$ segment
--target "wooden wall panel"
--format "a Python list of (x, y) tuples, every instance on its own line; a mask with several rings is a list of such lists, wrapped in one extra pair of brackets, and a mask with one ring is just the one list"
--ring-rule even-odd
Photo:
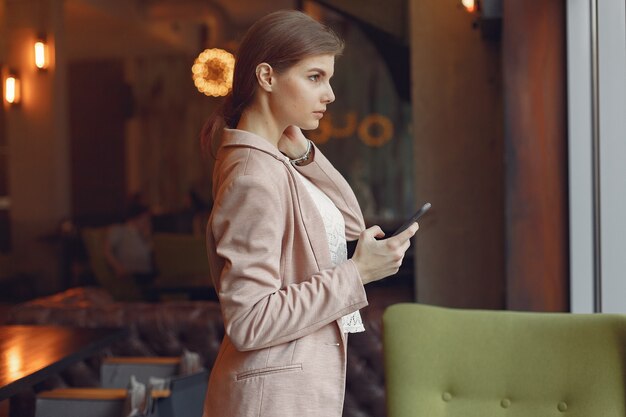
[(411, 0), (410, 5), (411, 69), (415, 165), (416, 205), (429, 200), (434, 206), (420, 223), (421, 228), (415, 241), (416, 293), (419, 302), (444, 306), (499, 309), (505, 307), (504, 267), (503, 124), (500, 44), (482, 40), (480, 31), (472, 28), (474, 16), (467, 13), (458, 3), (438, 0)]
[(82, 61), (73, 63), (69, 66), (70, 104), (71, 163), (72, 192), (72, 208), (74, 220), (83, 225), (98, 225), (122, 219), (126, 197), (125, 146), (125, 135), (124, 124), (127, 117), (125, 113), (128, 99), (122, 62), (114, 60), (103, 61)]
[[(8, 186), (9, 181), (8, 176), (8, 150), (6, 134), (6, 127), (4, 95), (3, 86), (4, 82), (0, 82), (0, 252), (9, 252), (11, 248), (10, 217), (9, 212), (8, 199), (10, 198)], [(0, 59), (3, 57), (2, 50), (0, 50)], [(2, 13), (2, 6), (0, 6), (0, 13)], [(0, 64), (0, 73), (3, 67)], [(0, 21), (2, 21), (1, 16)]]
[(515, 310), (568, 311), (567, 164), (565, 50), (565, 2), (561, 0), (528, 1), (504, 0), (503, 21), (503, 66), (505, 93), (506, 224), (506, 245), (507, 308)]

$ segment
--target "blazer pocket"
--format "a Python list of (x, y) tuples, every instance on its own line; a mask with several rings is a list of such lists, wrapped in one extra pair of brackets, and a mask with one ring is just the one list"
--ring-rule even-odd
[(236, 375), (236, 380), (239, 381), (251, 378), (283, 373), (292, 372), (302, 371), (302, 364), (291, 364), (293, 365), (276, 366), (263, 368), (247, 371), (242, 372)]

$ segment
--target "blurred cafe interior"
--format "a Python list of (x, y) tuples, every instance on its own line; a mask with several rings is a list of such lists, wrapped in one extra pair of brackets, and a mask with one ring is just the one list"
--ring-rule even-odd
[[(386, 415), (382, 315), (388, 306), (398, 303), (419, 303), (454, 309), (548, 313), (625, 313), (626, 165), (626, 14), (624, 2), (595, 0), (258, 0), (0, 0), (0, 273), (0, 322), (7, 330), (40, 326), (52, 332), (60, 326), (92, 332), (62, 337), (68, 343), (31, 345), (25, 335), (0, 343), (4, 392), (0, 404), (0, 415), (52, 417), (64, 390), (84, 388), (92, 411), (102, 406), (105, 387), (116, 407), (128, 407), (128, 378), (116, 386), (104, 384), (104, 376), (133, 364), (118, 358), (154, 359), (154, 372), (166, 372), (170, 385), (152, 396), (160, 415), (195, 415), (175, 400), (202, 391), (224, 332), (206, 257), (204, 230), (212, 205), (211, 188), (213, 161), (200, 153), (199, 134), (206, 119), (229, 91), (238, 43), (248, 27), (261, 16), (280, 9), (299, 9), (333, 28), (346, 42), (344, 53), (337, 60), (332, 85), (337, 98), (315, 131), (305, 132), (349, 181), (359, 201), (367, 223), (390, 233), (426, 201), (432, 204), (397, 275), (367, 287), (370, 306), (362, 312), (367, 332), (350, 337), (344, 416), (382, 417)], [(143, 222), (150, 237), (153, 268), (148, 286), (121, 277), (111, 260), (110, 229), (132, 221)], [(196, 378), (198, 391), (176, 393), (179, 379)], [(43, 355), (42, 364), (22, 358), (17, 354)]]

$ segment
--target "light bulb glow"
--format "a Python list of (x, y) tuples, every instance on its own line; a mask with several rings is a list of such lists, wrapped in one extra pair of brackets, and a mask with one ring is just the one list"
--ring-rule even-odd
[(37, 40), (34, 45), (35, 62), (36, 68), (43, 69), (47, 69), (49, 64), (48, 53), (48, 47), (46, 43), (42, 40)]
[(466, 8), (467, 11), (471, 13), (475, 11), (477, 7), (476, 2), (475, 0), (461, 0), (462, 5)]
[(205, 95), (217, 97), (227, 95), (231, 89), (233, 80), (235, 60), (234, 56), (230, 53), (221, 49), (214, 48), (204, 50), (196, 59), (191, 69), (194, 82), (197, 89)]
[(5, 97), (6, 101), (10, 104), (15, 104), (19, 103), (20, 99), (20, 82), (18, 78), (10, 74), (5, 81)]

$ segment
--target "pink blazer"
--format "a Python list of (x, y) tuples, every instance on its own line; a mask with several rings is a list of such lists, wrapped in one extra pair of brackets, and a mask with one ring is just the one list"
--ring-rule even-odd
[(349, 260), (333, 268), (323, 221), (313, 201), (295, 173), (295, 169), (308, 178), (327, 194), (344, 216), (347, 240), (356, 240), (365, 227), (356, 197), (345, 180), (316, 147), (313, 161), (306, 166), (294, 168), (287, 158), (262, 137), (243, 131), (226, 128), (216, 163), (213, 182), (214, 204), (207, 229), (207, 247), (210, 269), (220, 301), (226, 333), (211, 374), (204, 409), (204, 417), (341, 417), (345, 388), (347, 341), (340, 327), (340, 317), (367, 305), (367, 298), (355, 264)]

